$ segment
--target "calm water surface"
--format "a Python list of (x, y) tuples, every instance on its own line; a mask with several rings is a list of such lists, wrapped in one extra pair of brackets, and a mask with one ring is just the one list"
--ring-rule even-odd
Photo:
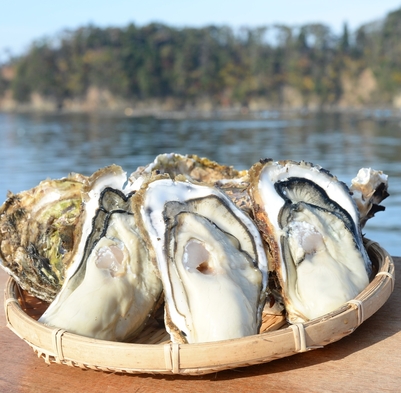
[(149, 164), (158, 154), (173, 152), (184, 154), (190, 153), (205, 156), (226, 165), (232, 165), (238, 169), (247, 169), (261, 158), (304, 160), (319, 164), (348, 184), (362, 166), (384, 171), (389, 177), (389, 187), (390, 197), (384, 201), (386, 211), (377, 214), (367, 225), (364, 231), (369, 238), (377, 241), (393, 255), (401, 256), (401, 125), (400, 120), (381, 120), (348, 115), (322, 115), (287, 117), (269, 113), (258, 119), (250, 120), (200, 120), (196, 119), (180, 120), (140, 118), (102, 117), (79, 115), (40, 115), (0, 114), (0, 203), (4, 202), (8, 189), (14, 193), (34, 187), (43, 179), (64, 177), (70, 172), (77, 172), (89, 175), (99, 168), (115, 163), (122, 166), (129, 174), (139, 166)]

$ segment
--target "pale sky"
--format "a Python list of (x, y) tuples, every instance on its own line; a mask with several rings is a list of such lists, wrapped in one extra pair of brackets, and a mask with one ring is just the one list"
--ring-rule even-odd
[(45, 36), (51, 37), (65, 29), (73, 29), (90, 23), (102, 27), (112, 26), (123, 27), (132, 22), (138, 25), (142, 25), (152, 22), (160, 22), (177, 27), (191, 26), (198, 27), (212, 24), (219, 25), (225, 24), (234, 27), (246, 26), (251, 27), (280, 23), (293, 26), (317, 22), (326, 24), (337, 33), (341, 31), (344, 21), (353, 30), (365, 23), (384, 18), (387, 13), (401, 8), (401, 0), (337, 0), (333, 1), (315, 0), (142, 0), (116, 0), (110, 1), (96, 0), (0, 0), (0, 63), (8, 58), (7, 50), (16, 55), (27, 49), (30, 43)]

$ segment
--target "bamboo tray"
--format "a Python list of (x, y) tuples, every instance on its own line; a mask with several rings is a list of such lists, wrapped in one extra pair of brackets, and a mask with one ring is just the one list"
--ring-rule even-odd
[(121, 343), (92, 339), (73, 334), (61, 329), (48, 327), (36, 321), (45, 309), (44, 304), (21, 290), (12, 278), (8, 280), (5, 292), (5, 313), (8, 327), (18, 336), (33, 348), (34, 352), (47, 363), (57, 363), (79, 368), (131, 374), (141, 373), (162, 374), (199, 375), (229, 369), (268, 362), (299, 353), (319, 348), (336, 341), (350, 334), (362, 323), (380, 309), (390, 296), (394, 288), (394, 265), (391, 256), (375, 242), (367, 240), (365, 246), (375, 268), (376, 274), (368, 286), (355, 298), (333, 312), (302, 324), (288, 325), (281, 318), (272, 317), (263, 333), (242, 338), (209, 343), (189, 344), (181, 344), (171, 343), (165, 330), (156, 323), (150, 324), (135, 343)]

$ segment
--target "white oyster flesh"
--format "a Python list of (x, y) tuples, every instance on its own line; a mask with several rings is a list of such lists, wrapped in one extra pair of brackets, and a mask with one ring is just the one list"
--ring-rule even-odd
[(186, 182), (161, 179), (150, 183), (146, 190), (142, 211), (145, 227), (150, 235), (151, 242), (154, 248), (165, 294), (165, 314), (166, 326), (173, 341), (191, 343), (216, 341), (252, 335), (258, 332), (267, 283), (267, 262), (260, 236), (256, 227), (247, 215), (242, 212), (225, 196), (216, 189)]
[(147, 251), (143, 243), (134, 230), (135, 222), (133, 216), (121, 213), (114, 213), (110, 219), (106, 234), (99, 240), (86, 261), (86, 269), (84, 278), (75, 290), (62, 302), (56, 302), (54, 306), (43, 315), (40, 322), (50, 325), (60, 327), (71, 332), (94, 338), (116, 341), (123, 341), (136, 333), (142, 326), (154, 304), (160, 295), (160, 282), (154, 273), (152, 264), (142, 262), (147, 260)]
[(70, 332), (99, 339), (114, 341), (122, 341), (132, 338), (144, 326), (161, 294), (162, 285), (149, 258), (147, 248), (136, 228), (136, 218), (130, 210), (130, 196), (125, 196), (120, 190), (111, 188), (116, 183), (106, 181), (109, 175), (105, 174), (105, 178), (100, 178), (94, 183), (85, 206), (86, 212), (84, 227), (88, 232), (81, 239), (72, 265), (75, 270), (69, 270), (68, 278), (65, 282), (59, 294), (39, 320), (39, 322), (64, 329)]
[(355, 245), (354, 238), (345, 224), (337, 215), (309, 204), (300, 203), (292, 207), (289, 221), (287, 226), (283, 228), (285, 234), (282, 238), (283, 255), (286, 261), (286, 268), (288, 276), (287, 296), (291, 301), (289, 308), (291, 313), (304, 320), (316, 318), (339, 307), (359, 294), (369, 283), (363, 256)]
[(83, 212), (81, 213), (82, 227), (80, 230), (80, 238), (75, 251), (74, 252), (74, 257), (66, 274), (65, 282), (69, 281), (72, 276), (76, 275), (80, 265), (81, 265), (83, 256), (89, 252), (86, 240), (93, 231), (93, 219), (99, 210), (101, 202), (101, 196), (105, 189), (122, 190), (127, 178), (126, 173), (118, 165), (113, 165), (96, 171), (86, 182), (85, 189), (82, 196), (83, 202)]
[(261, 199), (268, 223), (269, 239), (274, 244), (271, 249), (276, 250), (275, 258), (279, 261), (272, 269), (277, 273), (289, 322), (301, 322), (318, 317), (332, 311), (353, 298), (367, 286), (371, 269), (371, 263), (364, 247), (359, 224), (359, 213), (347, 187), (323, 169), (308, 163), (286, 162), (268, 162), (259, 173), (257, 184), (257, 192)]

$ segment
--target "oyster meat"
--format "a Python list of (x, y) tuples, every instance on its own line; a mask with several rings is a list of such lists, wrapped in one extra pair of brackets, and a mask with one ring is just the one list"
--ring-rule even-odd
[(45, 180), (32, 189), (18, 194), (9, 194), (7, 199), (0, 208), (0, 266), (15, 279), (21, 287), (36, 297), (49, 302), (53, 300), (63, 284), (68, 257), (74, 246), (74, 237), (73, 233), (81, 211), (81, 193), (86, 177), (72, 173), (69, 177), (56, 180)]
[(155, 308), (162, 291), (162, 286), (153, 264), (149, 259), (147, 247), (137, 230), (136, 218), (131, 209), (131, 194), (125, 195), (122, 189), (127, 177), (120, 167), (114, 165), (98, 171), (89, 178), (83, 190), (84, 210), (80, 217), (81, 235), (68, 270), (65, 282), (59, 294), (39, 320), (45, 324), (61, 328), (77, 334), (100, 339), (116, 341), (123, 341), (131, 339), (141, 330)]
[(352, 299), (368, 285), (371, 263), (364, 248), (359, 225), (359, 213), (347, 187), (324, 169), (306, 162), (283, 161), (275, 162), (267, 160), (255, 165), (250, 171), (251, 185), (250, 189), (256, 221), (268, 245), (270, 268), (277, 278), (276, 287), (283, 302), (290, 322), (300, 322), (315, 318), (334, 310), (347, 301)]
[(190, 343), (216, 341), (256, 334), (261, 321), (261, 312), (264, 304), (267, 281), (267, 262), (261, 238), (256, 227), (250, 218), (233, 204), (225, 195), (215, 188), (190, 182), (184, 177), (177, 177), (173, 180), (166, 176), (159, 176), (152, 180), (133, 197), (133, 204), (141, 214), (145, 233), (149, 237), (163, 284), (165, 299), (165, 323), (173, 341)]

